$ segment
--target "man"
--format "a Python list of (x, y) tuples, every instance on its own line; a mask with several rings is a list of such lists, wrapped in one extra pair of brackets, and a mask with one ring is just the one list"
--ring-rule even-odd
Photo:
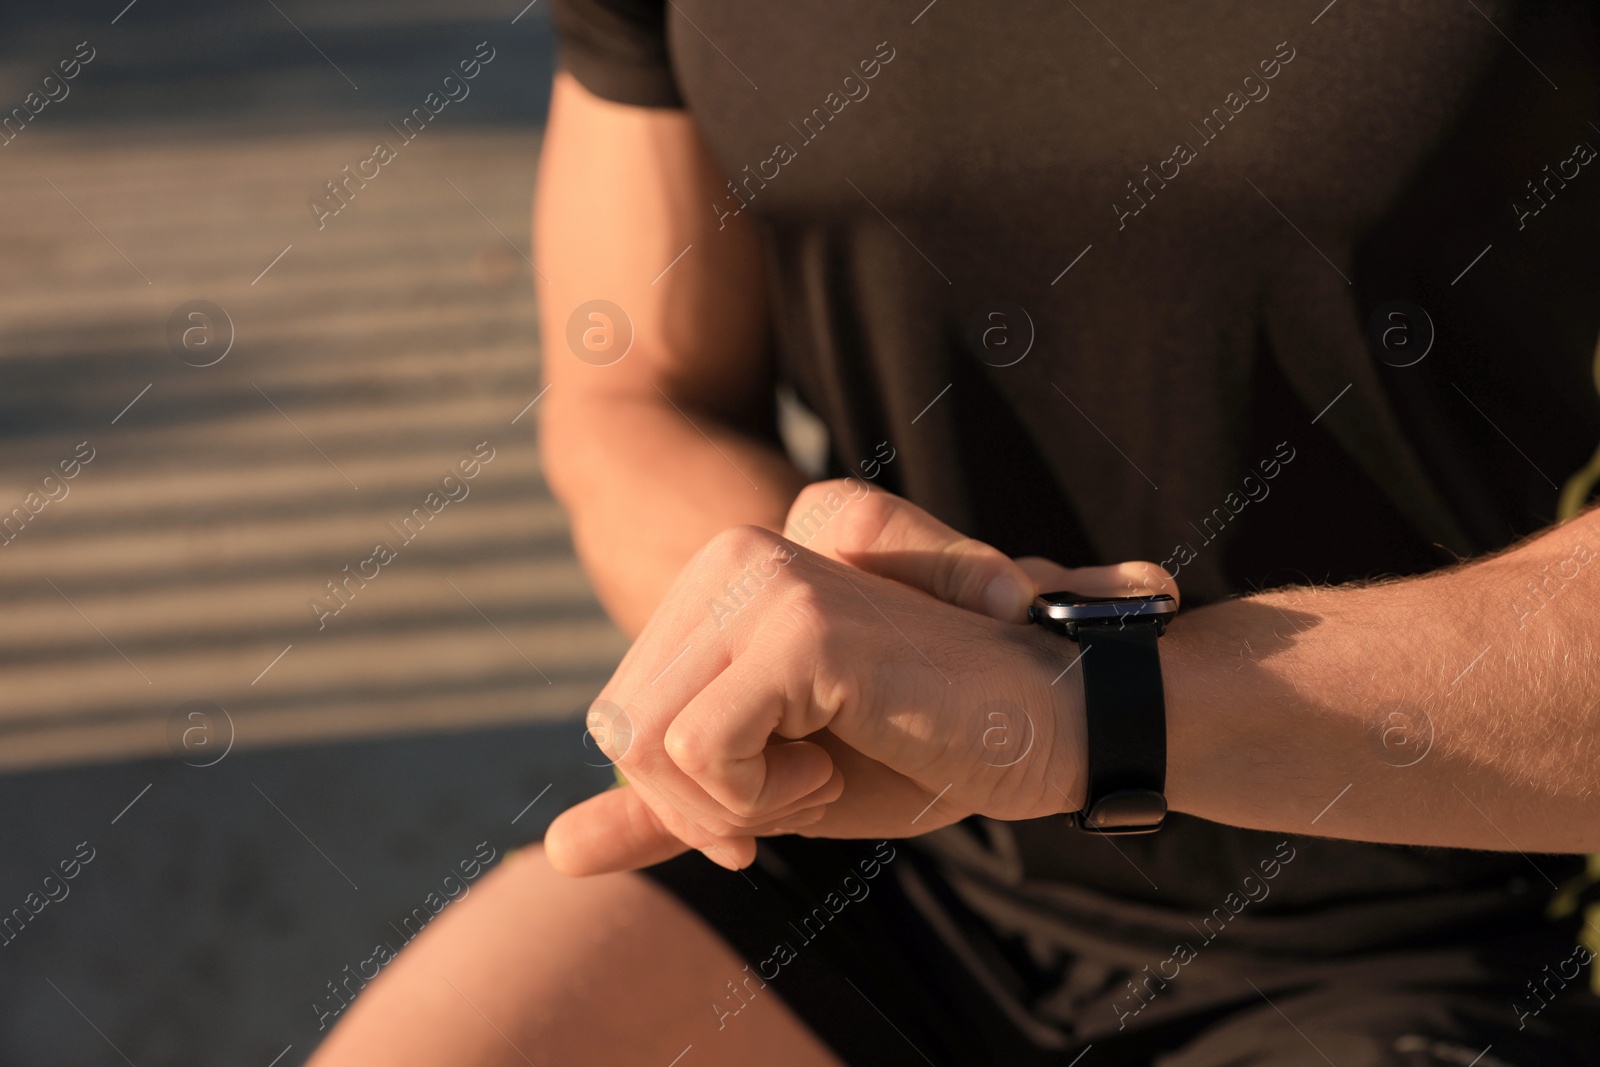
[[(1582, 466), (1600, 433), (1588, 365), (1598, 332), (1600, 183), (1584, 184), (1600, 64), (1587, 5), (1429, 11), (1207, 4), (1154, 20), (1126, 8), (933, 6), (902, 11), (568, 0), (535, 216), (548, 393), (540, 426), (547, 471), (603, 603), (636, 642), (591, 711), (590, 728), (628, 782), (576, 808), (429, 931), (352, 1010), (318, 1063), (793, 1063), (1592, 1063), (1598, 1004), (1585, 989), (1581, 853), (1600, 849), (1600, 687), (1595, 513), (1556, 525), (1558, 479)], [(1148, 597), (1183, 589), (1184, 609), (1159, 640), (1159, 667), (1104, 680), (1094, 647), (1025, 621), (1035, 593)], [(1134, 737), (1134, 763), (1165, 755), (1139, 835), (1096, 833), (1098, 691), (1153, 690), (1163, 727)], [(777, 442), (771, 396), (790, 384), (828, 426), (830, 480), (814, 485)]]

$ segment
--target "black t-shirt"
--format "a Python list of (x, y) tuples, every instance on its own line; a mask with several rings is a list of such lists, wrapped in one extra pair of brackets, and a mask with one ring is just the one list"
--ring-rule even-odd
[[(780, 373), (829, 426), (834, 470), (867, 472), (959, 529), (1015, 555), (1043, 554), (1069, 565), (1148, 558), (1177, 573), (1188, 605), (1273, 585), (1416, 573), (1517, 540), (1553, 521), (1559, 485), (1600, 443), (1600, 408), (1589, 368), (1600, 328), (1600, 52), (1590, 3), (1377, 5), (1215, 0), (1154, 12), (1142, 5), (741, 3), (557, 0), (563, 64), (594, 94), (624, 103), (688, 109), (730, 181), (711, 218), (749, 213), (763, 234)], [(1178, 816), (1159, 834), (1114, 843), (1076, 833), (1063, 818), (1005, 825), (977, 819), (917, 841), (940, 856), (955, 894), (1041, 966), (1057, 951), (1087, 952), (1083, 929), (1170, 946), (1277, 854), (1284, 839)], [(1234, 948), (1332, 954), (1502, 933), (1535, 922), (1554, 882), (1577, 871), (1577, 860), (1288, 837), (1295, 859), (1228, 929)], [(1503, 616), (1481, 620), (1486, 636), (1517, 625), (1511, 594)]]

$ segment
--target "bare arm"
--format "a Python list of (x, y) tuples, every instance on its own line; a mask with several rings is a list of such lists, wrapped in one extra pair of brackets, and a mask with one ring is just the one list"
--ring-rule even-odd
[[(690, 119), (680, 111), (628, 107), (600, 100), (564, 73), (556, 77), (535, 202), (534, 231), (547, 396), (540, 402), (540, 439), (545, 475), (571, 517), (577, 551), (609, 612), (631, 636), (643, 626), (682, 565), (717, 531), (744, 523), (780, 530), (789, 504), (806, 480), (775, 444), (771, 426), (772, 382), (762, 268), (756, 235), (742, 218), (719, 230), (711, 206), (723, 182)], [(580, 306), (597, 298), (612, 302), (631, 320), (633, 343), (620, 360), (603, 366), (617, 351), (586, 350), (582, 359), (569, 344), (568, 323)], [(579, 331), (592, 325), (622, 333), (627, 324), (582, 314)]]
[[(877, 492), (842, 512), (837, 536), (850, 559), (884, 549), (895, 565), (854, 571), (750, 526), (721, 533), (681, 576), (602, 694), (617, 705), (648, 710), (619, 761), (634, 788), (610, 791), (563, 814), (546, 838), (554, 863), (573, 874), (656, 863), (690, 845), (728, 867), (751, 862), (754, 834), (793, 832), (826, 837), (888, 837), (925, 832), (972, 814), (1017, 821), (1076, 810), (1087, 791), (1082, 684), (1055, 685), (1074, 650), (1058, 635), (949, 606), (916, 591), (934, 588), (960, 535), (923, 523), (922, 537), (903, 538), (883, 521), (904, 504)], [(1173, 622), (1161, 645), (1168, 714), (1167, 797), (1173, 809), (1229, 825), (1365, 841), (1534, 853), (1579, 853), (1600, 850), (1600, 662), (1592, 635), (1600, 598), (1600, 509), (1502, 554), (1427, 576), (1365, 586), (1281, 590), (1190, 611)], [(765, 584), (725, 627), (705, 609), (731, 569), (753, 560)], [(996, 758), (995, 729), (1005, 738), (1016, 714), (1028, 723), (1029, 746), (1016, 758)]]
[(1501, 554), (1423, 577), (1375, 585), (1277, 591), (1196, 611), (1174, 626), (1163, 643), (1172, 749), (1168, 793), (1173, 807), (1224, 823), (1372, 841), (1537, 852), (1582, 852), (1600, 849), (1600, 521), (1594, 510)]
[[(1600, 850), (1600, 655), (1593, 638), (1600, 615), (1600, 513), (1592, 512), (1500, 555), (1422, 577), (1377, 585), (1276, 591), (1187, 613), (1162, 642), (1169, 706), (1169, 799), (1175, 809), (1234, 825), (1373, 841), (1539, 852)], [(684, 563), (719, 530), (745, 523), (777, 530), (804, 478), (769, 440), (770, 383), (760, 262), (753, 233), (734, 227), (719, 231), (709, 204), (720, 181), (690, 121), (679, 113), (607, 105), (562, 76), (556, 86), (536, 208), (537, 248), (549, 395), (542, 403), (542, 441), (547, 475), (573, 517), (577, 546), (608, 608), (628, 632), (637, 634)], [(615, 365), (593, 367), (567, 347), (567, 322), (575, 308), (599, 296), (625, 308), (637, 332), (630, 352)], [(1058, 647), (1029, 632), (1045, 680), (1059, 673)], [(1070, 739), (1081, 711), (1063, 687), (1052, 687)], [(1041, 798), (1041, 810), (1061, 810), (1058, 792)]]

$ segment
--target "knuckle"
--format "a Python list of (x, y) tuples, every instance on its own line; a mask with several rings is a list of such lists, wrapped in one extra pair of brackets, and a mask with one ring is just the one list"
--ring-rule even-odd
[(822, 589), (811, 581), (793, 582), (787, 593), (785, 603), (787, 621), (793, 629), (794, 636), (803, 646), (814, 647), (823, 644), (832, 624), (832, 614), (827, 597)]
[(714, 535), (707, 543), (697, 560), (698, 567), (716, 571), (739, 568), (759, 553), (770, 550), (782, 541), (777, 535), (761, 527), (752, 525), (740, 525), (727, 528)]
[(859, 535), (852, 533), (850, 523), (866, 502), (884, 494), (872, 492), (859, 478), (847, 477), (812, 483), (804, 488), (791, 506), (784, 529), (786, 535), (796, 542), (826, 554), (852, 548), (849, 542), (859, 541)]
[(698, 736), (689, 730), (675, 725), (667, 733), (663, 741), (663, 747), (667, 756), (675, 766), (691, 777), (701, 774), (706, 770), (705, 747)]
[(820, 505), (831, 487), (838, 487), (839, 479), (809, 483), (801, 489), (790, 506), (787, 525), (792, 524), (797, 517)]
[[(812, 700), (817, 714), (822, 721), (830, 722), (851, 710), (860, 708), (865, 704), (866, 685), (855, 671), (841, 670), (830, 664), (824, 664), (815, 672), (812, 682)], [(842, 777), (836, 793), (831, 799), (836, 800), (842, 795), (844, 783)]]
[(949, 602), (980, 603), (985, 585), (1003, 557), (998, 551), (985, 543), (971, 538), (963, 538), (947, 544), (941, 549), (936, 559), (934, 577), (935, 591), (939, 598)]
[(883, 538), (898, 508), (895, 498), (883, 491), (870, 491), (853, 499), (845, 498), (845, 504), (830, 513), (835, 527), (834, 542), (839, 551), (849, 553), (860, 553), (868, 551), (878, 545)]

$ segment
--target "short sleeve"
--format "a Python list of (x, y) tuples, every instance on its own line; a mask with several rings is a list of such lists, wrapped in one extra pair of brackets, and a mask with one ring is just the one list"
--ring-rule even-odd
[(646, 107), (681, 108), (683, 104), (672, 68), (666, 40), (665, 23), (666, 0), (554, 0), (552, 16), (558, 36), (558, 64), (594, 95), (614, 102)]

